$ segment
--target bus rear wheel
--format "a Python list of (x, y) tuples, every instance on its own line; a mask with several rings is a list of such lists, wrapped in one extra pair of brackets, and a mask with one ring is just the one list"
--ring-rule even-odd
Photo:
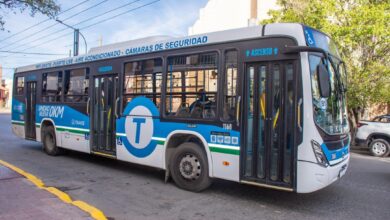
[(170, 172), (174, 181), (178, 187), (190, 191), (195, 192), (199, 192), (204, 190), (210, 186), (212, 182), (211, 178), (209, 177), (207, 157), (203, 149), (198, 145), (194, 143), (184, 143), (176, 148), (171, 158), (170, 165)]
[(62, 149), (58, 147), (56, 143), (56, 139), (55, 130), (53, 126), (48, 126), (43, 128), (42, 137), (43, 148), (45, 152), (49, 155), (54, 156), (60, 155), (62, 153)]

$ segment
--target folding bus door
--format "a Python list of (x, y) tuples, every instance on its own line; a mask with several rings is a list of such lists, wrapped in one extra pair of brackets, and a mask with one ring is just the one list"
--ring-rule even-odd
[(261, 185), (268, 185), (277, 187), (288, 190), (292, 189), (293, 175), (295, 170), (294, 159), (295, 146), (294, 137), (296, 122), (296, 94), (294, 62), (264, 62), (250, 63), (246, 64), (244, 102), (244, 116), (242, 126), (244, 145), (241, 155), (242, 165), (241, 174), (243, 181), (251, 182)]
[(32, 81), (26, 83), (26, 96), (25, 101), (26, 106), (25, 119), (26, 119), (25, 124), (25, 135), (27, 139), (30, 139), (35, 140), (36, 138), (36, 123), (35, 119), (36, 113), (36, 96), (37, 88), (36, 89), (37, 83), (38, 82)]
[(112, 74), (111, 75), (95, 76), (93, 79), (93, 94), (90, 109), (91, 107), (91, 147), (92, 153), (111, 157), (116, 155), (116, 120), (115, 111), (117, 102), (118, 94), (118, 74)]

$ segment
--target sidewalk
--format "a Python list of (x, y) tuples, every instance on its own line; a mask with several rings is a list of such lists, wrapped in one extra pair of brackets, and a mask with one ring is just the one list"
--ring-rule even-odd
[(0, 108), (0, 113), (11, 113), (11, 109), (7, 108)]
[(70, 204), (64, 202), (54, 195), (43, 189), (39, 188), (23, 176), (12, 170), (0, 164), (0, 220), (7, 219), (7, 220), (36, 219), (44, 220), (61, 219), (93, 219), (89, 214)]

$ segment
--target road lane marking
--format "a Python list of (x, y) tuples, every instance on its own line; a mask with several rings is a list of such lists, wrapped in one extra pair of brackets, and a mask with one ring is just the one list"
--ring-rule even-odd
[(54, 187), (46, 187), (43, 181), (42, 180), (27, 172), (9, 163), (2, 160), (0, 160), (0, 164), (7, 167), (23, 176), (38, 187), (39, 188), (45, 190), (59, 198), (62, 201), (69, 204), (73, 205), (77, 207), (85, 212), (90, 213), (91, 217), (97, 220), (107, 220), (107, 219), (102, 211), (93, 206), (88, 204), (88, 203), (78, 200), (72, 200), (70, 196), (64, 192)]

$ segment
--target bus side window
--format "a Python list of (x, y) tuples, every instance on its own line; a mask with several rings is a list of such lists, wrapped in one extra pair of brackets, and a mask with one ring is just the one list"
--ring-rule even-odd
[(218, 74), (217, 62), (218, 58), (217, 53), (213, 52), (212, 53), (208, 53), (170, 57), (168, 60), (166, 100), (166, 107), (165, 111), (167, 116), (181, 118), (216, 119), (217, 88)]
[(237, 60), (237, 56), (238, 54), (236, 50), (231, 50), (226, 52), (225, 53), (225, 69), (224, 82), (223, 89), (224, 87), (223, 104), (222, 108), (223, 112), (223, 120), (226, 121), (232, 121), (236, 118), (234, 117), (236, 109), (237, 81), (237, 66), (238, 68)]
[(57, 102), (61, 101), (62, 85), (62, 72), (52, 72), (48, 73), (44, 73), (43, 75), (42, 86), (42, 101), (47, 102)]
[(16, 90), (16, 94), (14, 95), (24, 95), (24, 77), (16, 77), (15, 88), (16, 88), (15, 92)]
[(160, 109), (161, 101), (162, 72), (162, 58), (157, 58), (155, 59), (146, 60), (140, 61), (131, 62), (125, 64), (125, 70), (124, 93), (124, 107), (128, 103), (134, 98), (138, 96), (143, 96), (148, 98), (155, 104), (158, 109)]
[(70, 70), (65, 72), (65, 102), (86, 102), (88, 99), (89, 76), (89, 69), (87, 68), (80, 68), (82, 69), (78, 69)]

